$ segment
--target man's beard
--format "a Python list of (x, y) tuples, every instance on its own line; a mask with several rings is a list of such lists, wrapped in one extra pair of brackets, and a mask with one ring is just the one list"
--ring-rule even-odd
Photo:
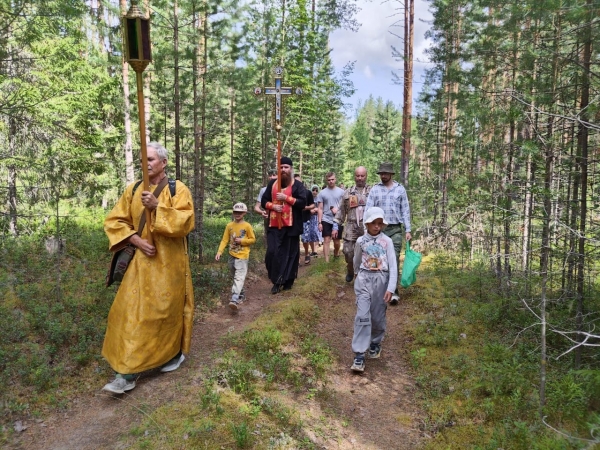
[(281, 173), (281, 180), (283, 185), (287, 187), (290, 183), (292, 179), (292, 175), (287, 173)]
[(356, 187), (361, 188), (365, 187), (366, 186), (366, 182), (364, 181), (362, 182), (356, 182)]

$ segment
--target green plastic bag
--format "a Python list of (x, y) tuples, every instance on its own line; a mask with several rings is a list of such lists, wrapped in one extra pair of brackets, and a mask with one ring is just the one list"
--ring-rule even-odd
[(406, 244), (405, 257), (401, 277), (401, 283), (402, 287), (407, 288), (413, 284), (416, 280), (416, 272), (421, 262), (422, 256), (421, 254), (415, 251), (410, 249), (410, 241), (407, 241)]

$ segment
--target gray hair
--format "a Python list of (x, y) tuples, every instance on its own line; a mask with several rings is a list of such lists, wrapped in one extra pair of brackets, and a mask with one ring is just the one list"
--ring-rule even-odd
[(164, 159), (168, 159), (168, 152), (166, 148), (164, 146), (157, 142), (154, 141), (147, 144), (147, 147), (151, 147), (155, 149), (158, 156), (161, 160)]

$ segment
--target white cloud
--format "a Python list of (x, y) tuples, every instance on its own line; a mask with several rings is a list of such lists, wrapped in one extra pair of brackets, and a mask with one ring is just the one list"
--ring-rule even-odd
[[(401, 74), (403, 61), (395, 61), (392, 55), (392, 45), (401, 52), (403, 48), (403, 40), (398, 36), (403, 36), (403, 5), (398, 1), (380, 1), (356, 0), (360, 10), (356, 18), (362, 25), (356, 33), (342, 29), (331, 34), (330, 41), (333, 63), (338, 71), (350, 61), (355, 61), (355, 72), (351, 77), (357, 91), (349, 101), (356, 105), (359, 99), (366, 99), (371, 95), (399, 104), (402, 100), (402, 86), (392, 84), (392, 71)], [(414, 41), (414, 91), (416, 95), (421, 86), (419, 82), (425, 65), (418, 62), (428, 60), (424, 52), (429, 45), (424, 36), (429, 26), (427, 22), (432, 20), (425, 0), (415, 0)]]

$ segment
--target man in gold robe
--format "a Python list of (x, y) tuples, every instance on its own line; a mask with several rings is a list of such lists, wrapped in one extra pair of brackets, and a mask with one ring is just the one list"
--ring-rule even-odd
[[(130, 243), (137, 248), (126, 272), (109, 313), (107, 327), (102, 354), (116, 373), (116, 378), (102, 389), (118, 395), (135, 388), (137, 375), (141, 372), (160, 367), (163, 373), (177, 369), (183, 361), (190, 348), (194, 306), (194, 298), (186, 237), (194, 228), (194, 210), (192, 196), (188, 188), (181, 181), (175, 181), (174, 189), (166, 187), (155, 197), (153, 191), (166, 176), (167, 150), (157, 142), (148, 143), (147, 157), (150, 186), (148, 191), (136, 188), (139, 183), (129, 185), (105, 220), (104, 228), (109, 240), (110, 251), (115, 251)], [(141, 216), (145, 213), (145, 207), (151, 211), (151, 221), (144, 225), (141, 236), (137, 234)], [(153, 244), (148, 243), (148, 232), (152, 232)]]

